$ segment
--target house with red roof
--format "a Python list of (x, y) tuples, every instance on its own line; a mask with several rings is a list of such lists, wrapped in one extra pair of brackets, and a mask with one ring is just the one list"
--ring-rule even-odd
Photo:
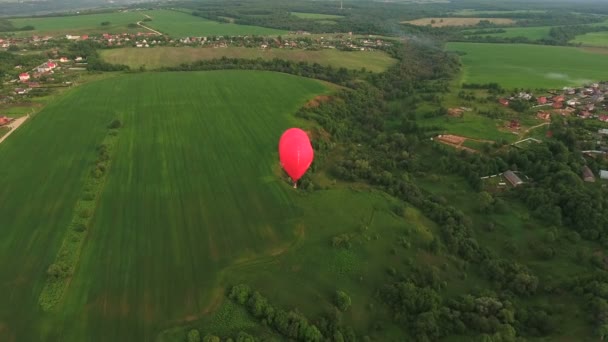
[(22, 73), (19, 75), (19, 79), (21, 82), (25, 82), (29, 80), (30, 79), (30, 75), (27, 73)]
[(57, 67), (57, 64), (56, 63), (52, 61), (49, 61), (45, 64), (47, 64), (48, 68), (53, 69)]
[(543, 105), (547, 103), (547, 98), (544, 96), (540, 96), (542, 97), (538, 97), (537, 100), (538, 104)]
[(561, 109), (563, 107), (563, 103), (561, 102), (554, 102), (552, 105), (553, 108), (556, 109)]
[(563, 102), (565, 99), (566, 98), (562, 95), (559, 95), (555, 96), (551, 99), (555, 102)]
[(599, 118), (600, 121), (604, 122), (608, 122), (608, 115), (600, 115)]
[(499, 101), (500, 104), (504, 106), (508, 106), (509, 104), (509, 103), (508, 99), (502, 98), (500, 98)]
[(2, 116), (4, 117), (0, 117), (0, 126), (3, 126), (13, 121), (15, 119), (11, 118), (8, 117), (4, 116)]

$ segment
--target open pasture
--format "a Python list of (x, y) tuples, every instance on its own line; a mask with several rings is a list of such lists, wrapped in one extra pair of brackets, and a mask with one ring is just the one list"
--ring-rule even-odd
[(436, 17), (432, 18), (423, 18), (402, 22), (405, 23), (420, 26), (432, 25), (430, 26), (434, 27), (457, 26), (473, 26), (477, 25), (481, 21), (488, 21), (494, 24), (501, 25), (510, 25), (515, 23), (515, 21), (511, 19), (507, 18), (495, 18), (473, 17)]
[(571, 43), (578, 43), (584, 46), (599, 47), (608, 47), (608, 32), (593, 32), (577, 36)]
[(485, 10), (467, 9), (463, 9), (452, 12), (453, 15), (460, 16), (481, 16), (504, 15), (513, 15), (530, 14), (547, 13), (543, 10)]
[(447, 50), (462, 52), (461, 60), (464, 65), (463, 83), (489, 83), (496, 82), (507, 88), (522, 87), (527, 89), (546, 88), (555, 88), (570, 85), (579, 85), (591, 81), (596, 81), (608, 78), (608, 59), (603, 55), (571, 47), (559, 47), (536, 45), (510, 44), (456, 43), (447, 43)]
[[(2, 260), (21, 260), (17, 263), (0, 263), (0, 290), (9, 295), (0, 306), (0, 340), (30, 340), (95, 341), (152, 340), (159, 329), (212, 311), (223, 268), (239, 260), (251, 260), (261, 255), (280, 253), (308, 227), (299, 220), (298, 194), (280, 180), (276, 147), (281, 131), (297, 123), (291, 115), (310, 98), (328, 90), (321, 82), (269, 72), (223, 71), (219, 72), (139, 74), (94, 82), (73, 90), (41, 112), (0, 146), (0, 188), (2, 226), (0, 248)], [(77, 198), (82, 192), (82, 183), (95, 157), (95, 148), (103, 138), (108, 122), (119, 117), (123, 122), (112, 166), (77, 268), (62, 302), (55, 307), (53, 313), (42, 316), (37, 301), (48, 265), (52, 262), (68, 224)], [(45, 153), (38, 153), (43, 145)]]
[[(10, 19), (11, 23), (16, 27), (21, 27), (29, 25), (34, 26), (35, 31), (25, 31), (17, 32), (17, 34), (23, 36), (25, 35), (30, 36), (35, 34), (40, 35), (46, 34), (50, 35), (69, 34), (74, 34), (113, 33), (117, 33), (137, 31), (148, 31), (143, 28), (133, 29), (128, 29), (127, 24), (134, 23), (142, 20), (146, 17), (140, 11), (130, 11), (126, 12), (113, 12), (94, 14), (31, 18), (22, 18)], [(108, 25), (102, 26), (101, 22), (109, 22)]]
[(255, 26), (241, 25), (230, 23), (222, 23), (206, 19), (182, 12), (169, 10), (156, 10), (154, 11), (145, 11), (144, 13), (152, 18), (152, 21), (144, 23), (148, 26), (165, 34), (175, 37), (181, 37), (223, 35), (278, 35), (286, 33), (286, 31)]
[(143, 65), (149, 69), (153, 69), (168, 66), (176, 66), (182, 63), (188, 63), (201, 60), (225, 57), (253, 59), (259, 58), (270, 60), (277, 58), (295, 61), (303, 61), (336, 67), (344, 67), (350, 69), (358, 69), (365, 68), (370, 71), (377, 72), (383, 71), (396, 62), (384, 52), (376, 51), (341, 51), (333, 49), (327, 49), (318, 51), (306, 50), (277, 49), (265, 50), (254, 48), (233, 47), (221, 48), (157, 47), (144, 50), (135, 48), (129, 48), (106, 50), (101, 51), (102, 58), (109, 63), (125, 64), (133, 68), (138, 68)]

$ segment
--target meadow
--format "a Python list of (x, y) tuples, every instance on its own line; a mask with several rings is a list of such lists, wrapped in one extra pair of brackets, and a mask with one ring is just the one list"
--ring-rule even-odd
[(222, 23), (206, 19), (182, 12), (169, 10), (157, 10), (153, 11), (145, 11), (144, 13), (152, 18), (152, 21), (146, 23), (146, 25), (165, 34), (175, 37), (225, 35), (278, 35), (286, 33), (287, 31), (255, 26), (241, 25), (230, 23)]
[[(135, 23), (144, 19), (145, 17), (142, 12), (134, 11), (126, 12), (112, 12), (96, 14), (32, 18), (21, 18), (11, 19), (12, 24), (17, 27), (22, 27), (28, 25), (34, 26), (35, 31), (23, 31), (15, 33), (21, 36), (41, 35), (80, 34), (109, 33), (116, 33), (140, 31), (147, 31), (142, 28), (134, 29), (130, 29), (126, 26), (131, 23)], [(101, 22), (109, 22), (109, 25), (102, 26)]]
[(447, 50), (462, 52), (461, 60), (464, 65), (462, 83), (487, 83), (496, 82), (507, 88), (522, 87), (528, 89), (561, 87), (569, 85), (579, 85), (591, 81), (596, 81), (608, 78), (608, 61), (603, 55), (571, 47), (559, 47), (536, 45), (514, 44), (453, 43), (446, 44)]
[[(0, 340), (33, 340), (41, 338), (81, 341), (86, 340), (149, 340), (160, 324), (204, 313), (219, 278), (219, 270), (240, 258), (250, 258), (279, 249), (294, 238), (300, 211), (294, 202), (298, 194), (281, 181), (278, 172), (276, 143), (283, 129), (296, 124), (291, 114), (311, 97), (328, 90), (322, 83), (289, 75), (258, 72), (209, 72), (144, 74), (95, 82), (69, 92), (37, 115), (0, 146), (2, 201), (3, 226), (0, 253), (4, 260), (13, 259), (21, 262), (0, 264), (0, 289), (10, 295), (0, 306)], [(102, 140), (109, 122), (119, 116), (123, 122), (111, 170), (77, 269), (62, 303), (54, 308), (56, 315), (40, 317), (36, 300), (45, 278), (45, 272), (57, 252), (85, 178), (95, 158), (95, 148)], [(38, 154), (40, 146), (45, 146), (45, 154), (34, 159), (22, 157)], [(57, 140), (60, 131), (69, 137)], [(67, 319), (70, 326), (60, 324)]]
[(384, 71), (396, 61), (383, 52), (375, 51), (341, 51), (333, 49), (327, 49), (318, 51), (295, 49), (276, 49), (264, 50), (256, 48), (231, 47), (223, 48), (157, 47), (144, 50), (135, 48), (112, 49), (100, 51), (102, 58), (109, 63), (120, 64), (125, 64), (133, 68), (138, 68), (143, 65), (149, 69), (154, 69), (169, 66), (176, 66), (182, 63), (188, 63), (204, 59), (220, 58), (224, 56), (231, 58), (239, 58), (254, 59), (259, 58), (270, 60), (277, 58), (296, 61), (303, 61), (352, 69), (357, 69), (365, 68), (370, 71), (377, 72)]
[(453, 12), (452, 14), (458, 16), (483, 16), (500, 15), (504, 14), (508, 15), (539, 13), (547, 13), (543, 10), (483, 10), (467, 9), (463, 9), (459, 10)]
[[(481, 36), (499, 37), (504, 38), (525, 37), (531, 40), (536, 40), (546, 38), (548, 37), (551, 26), (539, 26), (537, 27), (523, 27), (503, 28), (506, 32), (501, 33), (481, 34)], [(467, 30), (463, 33), (467, 34)]]
[(496, 18), (474, 17), (434, 17), (432, 18), (424, 18), (407, 21), (403, 22), (404, 23), (421, 26), (431, 25), (433, 27), (458, 26), (473, 26), (478, 24), (481, 20), (492, 22), (490, 23), (501, 25), (508, 25), (516, 23), (514, 20), (506, 18)]
[(600, 47), (608, 47), (608, 32), (593, 32), (591, 33), (585, 33), (587, 34), (577, 36), (571, 43), (577, 43), (581, 44), (585, 46)]
[(316, 20), (329, 20), (343, 18), (343, 16), (336, 15), (322, 14), (317, 13), (297, 12), (291, 12), (290, 11), (291, 15), (298, 17), (298, 18)]

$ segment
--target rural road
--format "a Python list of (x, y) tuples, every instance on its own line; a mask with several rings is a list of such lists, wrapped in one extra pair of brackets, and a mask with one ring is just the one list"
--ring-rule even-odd
[(0, 143), (1, 143), (6, 139), (22, 124), (29, 118), (29, 114), (25, 116), (17, 119), (6, 126), (10, 128), (10, 130), (4, 136), (0, 138)]
[(142, 24), (141, 25), (141, 21), (138, 21), (137, 24), (138, 25), (141, 27), (142, 27), (159, 35), (163, 35), (162, 33), (153, 29)]
[(545, 122), (540, 124), (529, 128), (523, 132), (522, 136), (524, 136), (532, 130), (542, 126), (548, 125), (551, 123), (549, 122)]

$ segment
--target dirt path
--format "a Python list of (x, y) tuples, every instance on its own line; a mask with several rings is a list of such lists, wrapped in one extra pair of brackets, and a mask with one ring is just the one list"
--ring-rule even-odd
[(163, 35), (162, 33), (153, 29), (142, 24), (141, 25), (141, 21), (138, 21), (137, 24), (138, 25), (141, 27), (153, 32), (157, 34), (158, 35)]
[(0, 143), (1, 143), (6, 139), (19, 127), (29, 118), (29, 114), (25, 116), (17, 119), (12, 122), (5, 127), (11, 128), (10, 129), (3, 137), (0, 137)]
[(524, 137), (526, 135), (532, 130), (543, 126), (548, 125), (551, 123), (549, 122), (543, 122), (543, 123), (533, 126), (529, 128), (520, 134), (520, 138)]

